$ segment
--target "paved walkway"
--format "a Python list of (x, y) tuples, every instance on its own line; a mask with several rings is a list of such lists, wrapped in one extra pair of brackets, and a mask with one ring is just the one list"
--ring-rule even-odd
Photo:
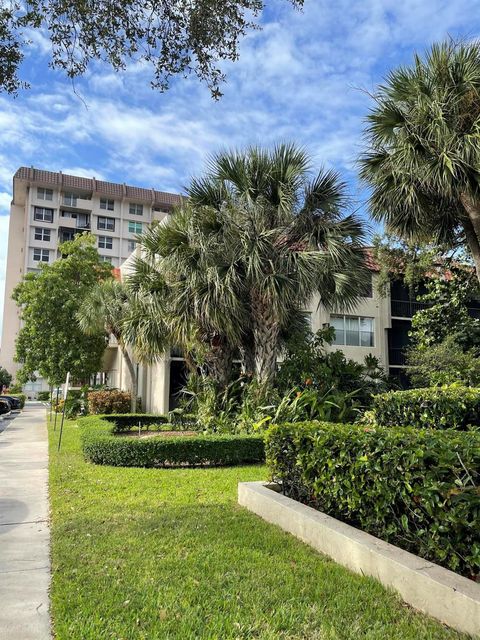
[(48, 451), (45, 407), (39, 403), (28, 403), (23, 412), (12, 420), (0, 422), (0, 640), (50, 640), (50, 630), (48, 593), (50, 582), (49, 536), (48, 517)]

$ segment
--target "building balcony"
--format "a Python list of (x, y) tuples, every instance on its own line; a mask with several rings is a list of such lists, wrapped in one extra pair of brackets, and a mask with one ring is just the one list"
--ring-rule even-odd
[(62, 209), (75, 212), (79, 211), (92, 212), (92, 200), (81, 198), (72, 199), (70, 198), (62, 198), (61, 207)]
[(391, 316), (399, 318), (412, 318), (418, 311), (429, 308), (432, 304), (406, 300), (408, 301), (391, 299)]

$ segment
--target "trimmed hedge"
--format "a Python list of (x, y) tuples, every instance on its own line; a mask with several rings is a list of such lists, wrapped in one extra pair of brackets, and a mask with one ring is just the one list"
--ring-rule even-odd
[(132, 393), (115, 389), (102, 389), (89, 391), (87, 397), (89, 412), (93, 414), (125, 414), (129, 412), (131, 407), (131, 394)]
[(282, 485), (284, 493), (380, 538), (469, 577), (478, 576), (480, 569), (480, 434), (477, 430), (465, 431), (385, 427), (321, 423), (297, 423), (293, 425), (273, 425), (266, 434), (266, 453), (273, 479)]
[(381, 426), (411, 426), (415, 427), (445, 429), (452, 428), (464, 430), (470, 425), (476, 426), (480, 425), (480, 388), (451, 386), (449, 387), (438, 387), (389, 392), (375, 396), (373, 402), (373, 413), (375, 423)]
[(115, 423), (114, 432), (117, 433), (138, 429), (139, 422), (142, 429), (151, 425), (165, 424), (169, 422), (172, 426), (172, 430), (182, 427), (188, 427), (193, 429), (197, 426), (197, 421), (195, 415), (187, 414), (179, 416), (170, 414), (169, 415), (161, 414), (154, 415), (150, 414), (139, 414), (123, 413), (121, 414), (110, 414), (98, 416), (108, 421)]
[[(192, 466), (204, 465), (219, 466), (264, 462), (265, 458), (263, 439), (261, 436), (221, 435), (197, 435), (165, 437), (160, 435), (149, 438), (131, 438), (114, 435), (114, 427), (111, 420), (112, 416), (95, 417), (80, 418), (79, 423), (82, 428), (82, 447), (85, 458), (93, 463), (116, 466), (135, 467), (159, 467), (185, 465)], [(159, 416), (155, 416), (157, 425)], [(135, 426), (130, 429), (135, 433)]]

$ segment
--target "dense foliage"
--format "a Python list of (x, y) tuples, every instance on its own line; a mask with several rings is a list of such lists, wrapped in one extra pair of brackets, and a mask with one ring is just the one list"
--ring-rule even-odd
[(94, 414), (116, 414), (129, 413), (131, 405), (131, 396), (130, 392), (121, 391), (116, 389), (103, 389), (99, 390), (89, 391), (87, 396), (89, 413)]
[(192, 181), (182, 207), (165, 224), (153, 226), (140, 238), (141, 254), (134, 262), (129, 281), (140, 301), (132, 310), (127, 335), (151, 357), (164, 349), (166, 336), (184, 350), (186, 361), (192, 369), (202, 368), (221, 390), (230, 383), (234, 356), (239, 354), (243, 373), (254, 376), (259, 384), (267, 388), (274, 383), (277, 361), (285, 334), (306, 321), (303, 311), (315, 293), (320, 293), (324, 307), (351, 309), (361, 296), (369, 275), (365, 262), (363, 223), (355, 214), (348, 212), (345, 185), (335, 172), (321, 170), (317, 175), (311, 172), (311, 160), (305, 151), (293, 144), (280, 144), (271, 149), (256, 147), (236, 152), (219, 153), (211, 160), (206, 174)]
[[(205, 465), (211, 466), (263, 462), (264, 456), (263, 437), (254, 435), (181, 435), (169, 436), (155, 435), (147, 438), (131, 437), (123, 435), (114, 435), (114, 425), (98, 417), (87, 417), (79, 420), (82, 430), (82, 445), (85, 458), (97, 464), (106, 464), (114, 466), (156, 467), (186, 465), (190, 466)], [(133, 425), (131, 433), (137, 433)]]
[(20, 381), (25, 382), (34, 378), (37, 371), (52, 385), (64, 383), (68, 371), (74, 380), (87, 381), (92, 374), (100, 370), (106, 339), (104, 331), (87, 336), (80, 329), (76, 317), (80, 305), (84, 297), (97, 282), (111, 277), (111, 266), (100, 261), (93, 236), (80, 235), (75, 240), (61, 244), (62, 258), (50, 264), (44, 264), (38, 273), (27, 273), (22, 281), (14, 290), (13, 297), (20, 307), (22, 323), (16, 342), (16, 359), (22, 366), (17, 376)]
[(373, 414), (375, 423), (382, 426), (408, 426), (422, 428), (453, 429), (466, 429), (469, 425), (480, 426), (480, 388), (467, 387), (452, 385), (444, 387), (423, 388), (403, 391), (389, 392), (374, 397)]
[(480, 98), (480, 43), (470, 40), (460, 44), (450, 40), (434, 45), (423, 57), (416, 55), (413, 63), (410, 67), (403, 66), (391, 72), (374, 96), (375, 105), (368, 117), (367, 136), (368, 149), (361, 160), (361, 175), (371, 188), (370, 209), (375, 219), (386, 223), (387, 230), (407, 239), (449, 246), (461, 244), (467, 247), (475, 263), (478, 278), (480, 279), (480, 203), (478, 187), (478, 168), (480, 161), (478, 122)]
[(325, 423), (273, 425), (267, 434), (266, 443), (267, 460), (274, 480), (281, 483), (285, 493), (365, 531), (469, 577), (478, 576), (480, 563), (480, 494), (478, 488), (480, 480), (480, 435), (477, 431), (431, 430), (427, 429), (371, 427)]
[[(17, 75), (31, 40), (32, 30), (41, 30), (41, 37), (49, 37), (51, 45), (51, 66), (64, 72), (71, 79), (84, 75), (94, 61), (106, 62), (115, 71), (123, 71), (129, 63), (136, 63), (151, 69), (151, 87), (166, 90), (172, 76), (182, 76), (193, 72), (199, 79), (207, 84), (215, 98), (221, 95), (219, 87), (224, 78), (218, 62), (222, 60), (235, 61), (239, 55), (239, 43), (249, 30), (260, 27), (257, 20), (264, 6), (263, 0), (203, 0), (197, 3), (186, 0), (172, 0), (161, 2), (130, 0), (114, 3), (98, 0), (93, 3), (81, 3), (70, 0), (36, 0), (25, 3), (2, 3), (0, 8), (0, 89), (16, 95), (19, 88), (29, 86)], [(294, 6), (301, 7), (304, 0), (289, 0)]]
[(448, 336), (442, 342), (423, 348), (414, 345), (406, 350), (406, 362), (408, 366), (407, 373), (414, 387), (425, 387), (458, 383), (471, 386), (480, 386), (480, 348), (474, 347), (465, 350), (458, 342), (455, 336)]
[(93, 335), (103, 332), (114, 337), (119, 348), (124, 362), (127, 368), (130, 380), (131, 410), (135, 414), (138, 390), (137, 370), (131, 352), (124, 338), (124, 325), (132, 304), (132, 299), (129, 290), (122, 282), (111, 279), (99, 283), (90, 290), (84, 298), (77, 314), (77, 319), (82, 330), (88, 335)]
[(0, 392), (3, 386), (4, 387), (9, 387), (11, 383), (13, 377), (5, 368), (0, 366)]

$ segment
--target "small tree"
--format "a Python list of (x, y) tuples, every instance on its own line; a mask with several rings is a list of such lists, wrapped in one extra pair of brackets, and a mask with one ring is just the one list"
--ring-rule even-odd
[(11, 383), (13, 377), (5, 368), (0, 366), (0, 389), (4, 387), (9, 387)]
[(93, 236), (85, 234), (61, 245), (62, 258), (51, 264), (43, 265), (39, 273), (28, 273), (15, 289), (12, 297), (20, 307), (22, 323), (16, 342), (16, 359), (23, 365), (17, 377), (22, 383), (34, 378), (36, 370), (54, 386), (63, 382), (69, 370), (74, 379), (87, 381), (92, 374), (100, 370), (106, 342), (104, 330), (87, 336), (80, 328), (77, 318), (77, 313), (84, 297), (100, 281), (111, 278), (111, 267), (100, 261)]
[(98, 284), (87, 294), (77, 314), (81, 329), (88, 335), (96, 334), (104, 331), (115, 337), (129, 372), (131, 383), (131, 411), (135, 414), (138, 392), (138, 383), (136, 367), (131, 356), (124, 337), (124, 326), (125, 320), (130, 310), (131, 298), (127, 288), (121, 282), (114, 280), (109, 280)]

